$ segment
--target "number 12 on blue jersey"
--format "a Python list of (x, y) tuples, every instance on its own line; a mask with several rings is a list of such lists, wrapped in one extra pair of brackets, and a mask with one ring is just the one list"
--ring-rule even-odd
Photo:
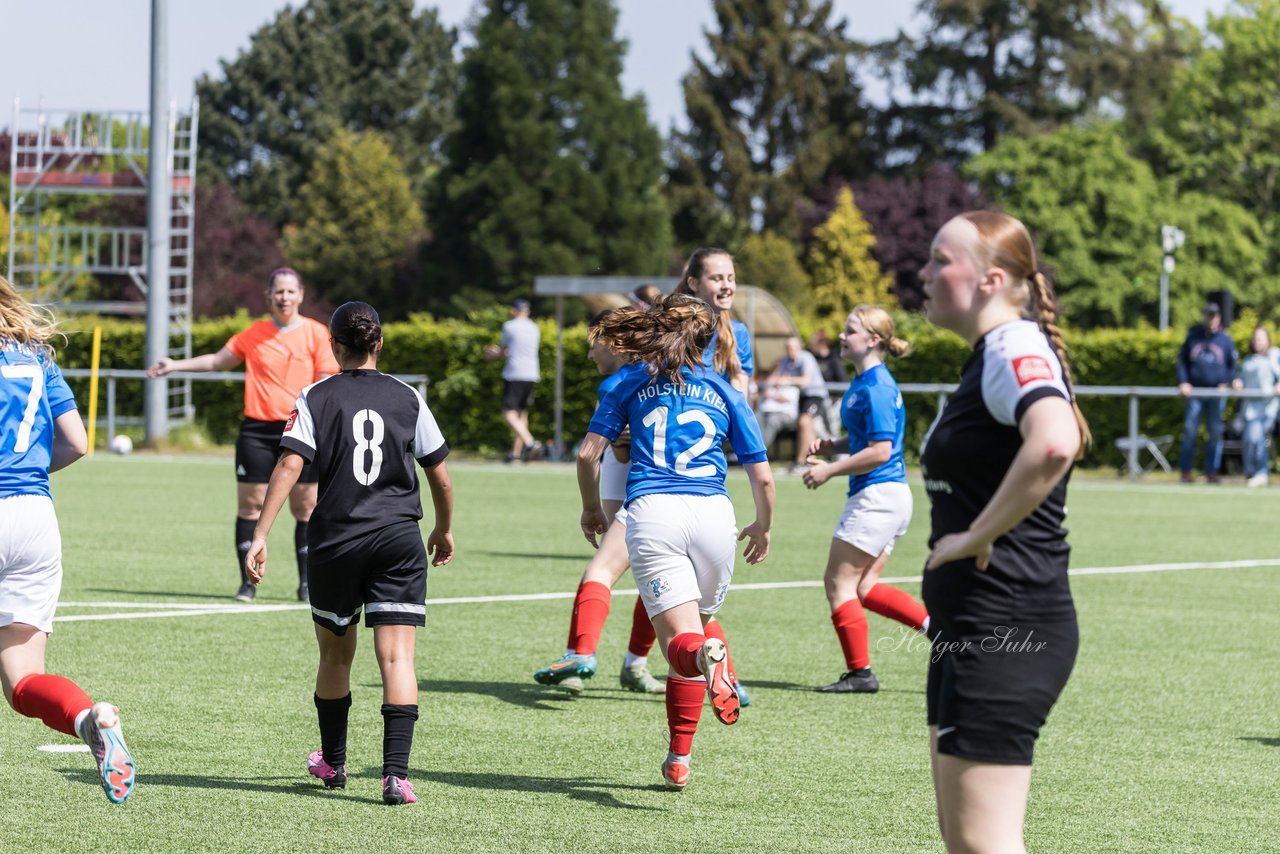
[[(677, 455), (674, 470), (677, 474), (697, 478), (714, 476), (717, 468), (711, 464), (690, 467), (690, 463), (713, 446), (717, 430), (713, 421), (706, 413), (695, 410), (687, 410), (676, 416), (677, 434), (684, 438), (689, 435), (696, 435), (695, 431), (678, 430), (685, 425), (696, 424), (702, 431), (702, 436), (696, 439), (691, 446)], [(643, 425), (652, 429), (652, 454), (655, 466), (668, 469), (666, 458), (666, 444), (669, 410), (667, 406), (658, 406), (648, 413), (642, 421)]]

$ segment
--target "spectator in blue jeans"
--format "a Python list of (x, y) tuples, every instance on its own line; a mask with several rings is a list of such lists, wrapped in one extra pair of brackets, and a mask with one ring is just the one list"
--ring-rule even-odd
[[(1243, 464), (1249, 488), (1267, 486), (1269, 478), (1269, 449), (1266, 441), (1280, 411), (1280, 398), (1274, 397), (1268, 398), (1245, 398), (1240, 406), (1244, 423), (1243, 446)], [(1280, 394), (1280, 348), (1273, 347), (1268, 330), (1259, 325), (1253, 331), (1250, 343), (1250, 354), (1242, 360), (1238, 375), (1233, 384), (1233, 388), (1269, 392), (1274, 395)]]
[(1179, 461), (1182, 482), (1191, 482), (1199, 424), (1204, 419), (1208, 435), (1204, 464), (1207, 482), (1219, 482), (1222, 450), (1222, 433), (1225, 398), (1191, 397), (1193, 388), (1226, 388), (1235, 375), (1237, 356), (1235, 345), (1222, 327), (1221, 310), (1217, 303), (1211, 302), (1204, 306), (1202, 323), (1190, 328), (1179, 352), (1176, 366), (1179, 392), (1186, 398), (1184, 429)]

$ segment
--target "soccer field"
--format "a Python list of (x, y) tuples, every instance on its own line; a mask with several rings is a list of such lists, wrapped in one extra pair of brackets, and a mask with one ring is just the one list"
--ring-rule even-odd
[[(667, 749), (663, 700), (620, 691), (616, 677), (627, 642), (634, 588), (621, 581), (599, 651), (600, 671), (576, 701), (534, 683), (530, 674), (562, 653), (572, 593), (591, 550), (577, 530), (578, 499), (571, 467), (455, 464), (457, 557), (429, 577), (428, 627), (419, 634), (417, 665), (423, 693), (410, 770), (419, 804), (391, 810), (380, 803), (381, 699), (371, 634), (363, 629), (354, 673), (347, 789), (330, 793), (304, 772), (304, 759), (319, 743), (312, 697), (316, 650), (309, 613), (296, 602), (291, 523), (283, 517), (273, 534), (269, 572), (254, 606), (233, 604), (234, 475), (226, 458), (161, 459), (93, 457), (52, 478), (63, 533), (66, 574), (48, 665), (121, 708), (126, 737), (138, 763), (138, 787), (126, 806), (111, 806), (97, 786), (88, 754), (40, 751), (40, 747), (73, 742), (7, 709), (0, 713), (0, 851), (129, 850), (719, 851), (938, 851), (924, 717), (926, 644), (871, 614), (872, 664), (883, 686), (877, 695), (819, 695), (810, 690), (844, 671), (820, 584), (830, 533), (844, 500), (840, 483), (809, 493), (797, 478), (780, 475), (773, 550), (764, 565), (739, 568), (721, 617), (753, 703), (730, 729), (705, 712), (696, 742), (689, 789), (665, 791), (658, 769)], [(1275, 851), (1280, 843), (1280, 561), (1276, 536), (1280, 491), (1076, 479), (1068, 505), (1082, 643), (1075, 671), (1038, 744), (1027, 826), (1032, 851)], [(885, 573), (892, 578), (919, 577), (928, 529), (927, 501), (916, 482), (916, 518)], [(740, 524), (752, 512), (745, 476), (729, 475)]]

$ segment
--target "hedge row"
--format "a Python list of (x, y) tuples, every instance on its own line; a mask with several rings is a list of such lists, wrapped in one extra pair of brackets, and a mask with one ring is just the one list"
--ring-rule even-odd
[[(482, 349), (497, 340), (497, 330), (461, 322), (420, 317), (385, 327), (386, 346), (380, 367), (389, 372), (423, 374), (430, 376), (429, 401), (452, 447), (495, 456), (510, 444), (510, 435), (500, 415), (502, 361), (484, 361)], [(1173, 385), (1175, 357), (1183, 337), (1180, 332), (1160, 333), (1152, 330), (1105, 330), (1073, 334), (1068, 339), (1077, 380), (1080, 385)], [(890, 365), (899, 382), (955, 382), (969, 352), (963, 341), (950, 334), (908, 321), (914, 352)], [(599, 374), (586, 356), (585, 327), (577, 326), (565, 329), (565, 436), (570, 444), (582, 435), (594, 406)], [(193, 387), (198, 416), (217, 442), (233, 440), (242, 409), (242, 390), (238, 383), (196, 382)], [(1085, 398), (1082, 403), (1097, 440), (1088, 462), (1095, 465), (1120, 465), (1114, 439), (1127, 433), (1127, 399)], [(102, 364), (103, 368), (141, 368), (145, 329), (137, 322), (108, 321), (103, 326)], [(543, 376), (531, 416), (531, 429), (536, 437), (552, 437), (555, 323), (541, 319)], [(1182, 404), (1176, 399), (1147, 399), (1141, 403), (1141, 430), (1149, 435), (1181, 433)], [(198, 323), (193, 332), (195, 353), (214, 352), (250, 321), (248, 315)], [(92, 321), (79, 320), (64, 327), (69, 337), (58, 358), (64, 367), (89, 367)], [(912, 454), (937, 409), (932, 396), (913, 396), (908, 401), (909, 420), (908, 455)], [(120, 415), (142, 414), (142, 382), (119, 382), (116, 405)], [(79, 400), (87, 394), (87, 380), (72, 382)], [(1243, 350), (1249, 328), (1233, 329)]]

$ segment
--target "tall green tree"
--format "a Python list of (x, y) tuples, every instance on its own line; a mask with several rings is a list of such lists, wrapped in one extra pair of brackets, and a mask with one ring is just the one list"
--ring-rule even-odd
[(361, 298), (376, 305), (391, 318), (405, 313), (409, 306), (395, 292), (396, 267), (410, 255), (414, 243), (422, 236), (424, 218), (404, 169), (388, 143), (375, 132), (356, 134), (340, 128), (318, 153), (295, 206), (296, 222), (286, 228), (283, 242), (286, 253), (303, 277), (332, 303)]
[(615, 36), (618, 13), (611, 0), (487, 0), (462, 64), (464, 84), (458, 100), (458, 127), (444, 142), (448, 161), (434, 181), (427, 206), (434, 237), (428, 251), (429, 285), (434, 304), (460, 310), (530, 292), (535, 274), (648, 274), (668, 269), (671, 249), (669, 213), (659, 188), (663, 170), (660, 135), (648, 121), (644, 98), (624, 96), (620, 82), (625, 44)]
[(792, 311), (800, 311), (804, 306), (810, 290), (810, 279), (799, 258), (796, 245), (771, 231), (748, 235), (733, 258), (738, 281), (764, 288), (775, 296)]
[(1158, 115), (1153, 135), (1155, 163), (1183, 187), (1232, 200), (1262, 219), (1274, 236), (1280, 211), (1280, 0), (1243, 0), (1229, 14), (1209, 17), (1210, 40), (1176, 76), (1171, 95)]
[(800, 237), (803, 206), (832, 174), (849, 179), (863, 176), (871, 164), (864, 147), (867, 113), (849, 58), (856, 46), (845, 36), (845, 20), (832, 21), (832, 0), (713, 0), (717, 29), (706, 32), (710, 56), (705, 59), (697, 54), (683, 84), (689, 128), (673, 135), (669, 188), (679, 242), (694, 245), (724, 236), (726, 223), (736, 224), (738, 232), (771, 230), (791, 241)]
[(435, 8), (414, 12), (414, 0), (309, 0), (298, 8), (287, 6), (251, 37), (250, 46), (231, 61), (222, 61), (220, 77), (202, 76), (195, 86), (201, 105), (199, 139), (203, 178), (233, 182), (248, 205), (281, 225), (289, 221), (292, 202), (321, 145), (338, 129), (379, 131), (392, 146), (416, 186), (421, 188), (440, 161), (439, 142), (452, 125), (458, 73), (452, 53), (457, 36), (441, 24)]
[(1158, 0), (919, 0), (916, 13), (927, 20), (920, 38), (903, 35), (883, 49), (894, 90), (908, 90), (911, 96), (895, 101), (882, 120), (894, 160), (924, 166), (942, 160), (959, 163), (975, 152), (990, 150), (1006, 132), (1023, 135), (1055, 128), (1107, 106), (1132, 109), (1141, 116), (1148, 112), (1183, 44), (1173, 32), (1178, 26)]
[(812, 289), (807, 303), (811, 316), (817, 318), (842, 317), (858, 304), (875, 304), (887, 309), (897, 305), (891, 290), (893, 279), (884, 273), (872, 253), (876, 238), (856, 205), (852, 191), (846, 186), (838, 192), (835, 206), (826, 222), (814, 229), (809, 251), (809, 266), (812, 277)]
[(973, 160), (966, 170), (1003, 210), (1023, 220), (1036, 238), (1043, 265), (1055, 281), (1065, 322), (1077, 326), (1129, 326), (1156, 322), (1162, 257), (1160, 226), (1175, 225), (1186, 233), (1186, 244), (1179, 250), (1170, 290), (1171, 317), (1177, 325), (1193, 323), (1208, 292), (1227, 287), (1246, 305), (1275, 305), (1276, 281), (1268, 272), (1265, 234), (1257, 218), (1232, 201), (1193, 192), (1178, 193), (1172, 181), (1158, 179), (1146, 163), (1132, 155), (1120, 125), (1112, 123), (1074, 128), (1028, 138), (1007, 136), (991, 151)]

